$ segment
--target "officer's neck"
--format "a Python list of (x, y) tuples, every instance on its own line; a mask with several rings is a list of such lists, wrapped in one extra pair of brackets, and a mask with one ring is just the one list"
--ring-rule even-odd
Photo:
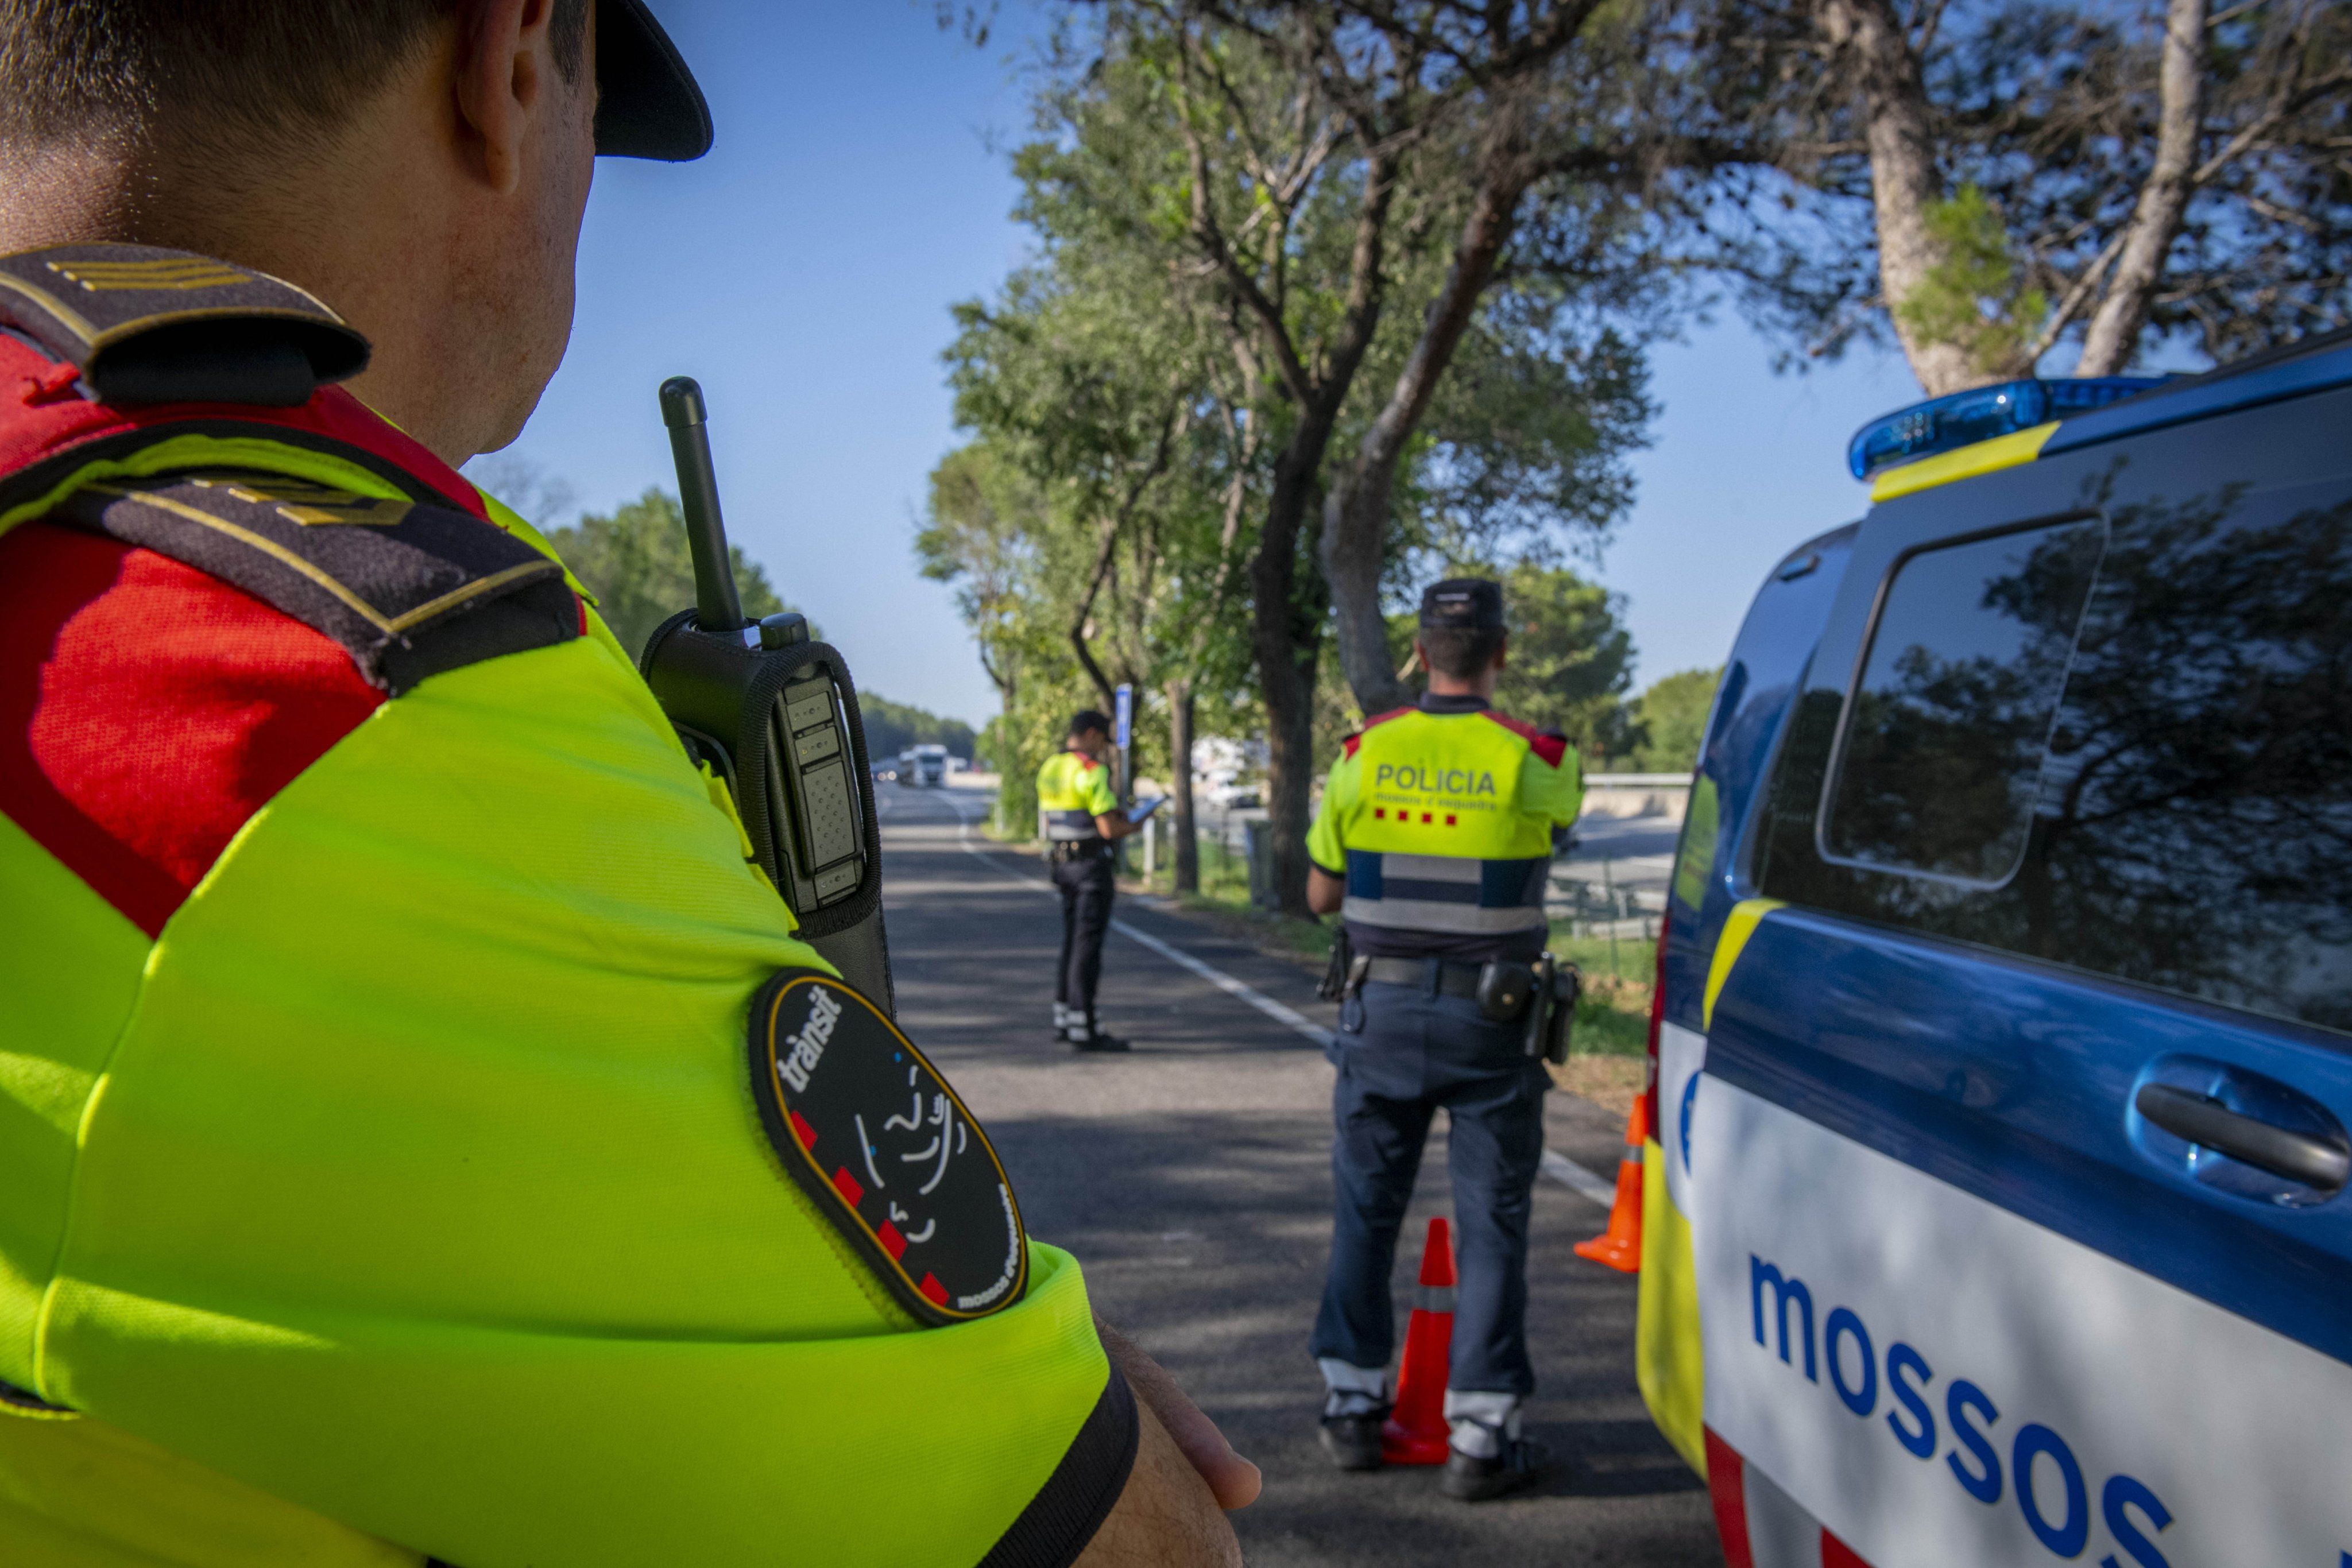
[[(483, 174), (483, 141), (451, 112), (454, 36), (303, 151), (229, 149), (182, 132), (93, 133), (39, 143), (0, 143), (0, 254), (73, 243), (114, 241), (193, 251), (282, 277), (320, 298), (371, 340), (371, 368), (348, 384), (368, 404), (452, 465), (513, 438), (560, 356), (569, 319), (572, 251), (586, 192), (586, 168), (550, 165), (566, 151), (546, 133), (524, 151), (528, 172), (501, 190)], [(575, 91), (535, 111), (534, 133), (587, 113)]]
[(1433, 669), (1429, 673), (1425, 696), (1444, 711), (1467, 711), (1475, 706), (1484, 706), (1490, 703), (1497, 683), (1498, 671), (1490, 667), (1475, 676), (1467, 678), (1448, 675)]

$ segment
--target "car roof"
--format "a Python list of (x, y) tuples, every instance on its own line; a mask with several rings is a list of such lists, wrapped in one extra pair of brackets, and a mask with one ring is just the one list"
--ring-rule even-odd
[(1874, 504), (2066, 452), (2352, 383), (2352, 327), (2310, 336), (2196, 375), (2179, 377), (2149, 391), (2095, 410), (1881, 471), (1871, 482)]

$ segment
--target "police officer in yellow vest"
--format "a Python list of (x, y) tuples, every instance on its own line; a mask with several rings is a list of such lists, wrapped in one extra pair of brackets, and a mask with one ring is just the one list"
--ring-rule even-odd
[(1542, 899), (1555, 840), (1575, 821), (1582, 790), (1578, 758), (1558, 734), (1539, 734), (1490, 707), (1507, 643), (1500, 586), (1490, 580), (1454, 578), (1423, 594), (1417, 645), (1429, 686), (1415, 706), (1378, 716), (1344, 743), (1310, 833), (1310, 904), (1319, 913), (1340, 912), (1354, 953), (1334, 1045), (1336, 1218), (1328, 1279), (1310, 1345), (1328, 1383), (1320, 1437), (1344, 1469), (1377, 1468), (1394, 1331), (1390, 1283), (1394, 1248), (1434, 1112), (1447, 1111), (1459, 1279), (1445, 1414), (1454, 1427), (1443, 1488), (1466, 1501), (1498, 1496), (1527, 1482), (1542, 1456), (1520, 1433), (1520, 1409), (1534, 1383), (1525, 1342), (1526, 1265), (1531, 1192), (1542, 1151), (1541, 1103), (1549, 1081), (1525, 1028), (1528, 963), (1543, 952), (1549, 929)]
[(1054, 1010), (1055, 1035), (1083, 1052), (1127, 1051), (1128, 1042), (1102, 1030), (1095, 1009), (1104, 942), (1115, 894), (1115, 841), (1138, 831), (1120, 810), (1104, 757), (1109, 747), (1109, 720), (1097, 710), (1080, 710), (1071, 720), (1064, 749), (1043, 764), (1036, 779), (1042, 836), (1045, 839), (1051, 874), (1061, 899), (1063, 927)]
[[(572, 319), (575, 247), (599, 155), (694, 159), (712, 137), (700, 90), (643, 0), (12, 0), (0, 6), (0, 1561), (14, 1568), (634, 1568), (645, 1564), (1239, 1564), (1221, 1505), (1245, 1502), (1256, 1479), (1160, 1369), (1095, 1320), (1076, 1259), (1027, 1235), (984, 1133), (904, 1034), (835, 976), (754, 862), (728, 782), (695, 763), (591, 598), (527, 522), (479, 493), (455, 466), (515, 438), (562, 355)], [(640, 279), (666, 299), (695, 286), (687, 244)]]

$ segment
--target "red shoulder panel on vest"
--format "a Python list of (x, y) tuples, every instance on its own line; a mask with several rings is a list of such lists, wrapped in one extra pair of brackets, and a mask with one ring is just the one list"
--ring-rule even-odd
[(1364, 733), (1380, 725), (1418, 710), (1411, 706), (1390, 710), (1368, 717), (1358, 730), (1344, 737), (1342, 742), (1343, 755), (1350, 759), (1354, 757)]
[(451, 507), (488, 521), (478, 491), (421, 444), (382, 419), (341, 387), (322, 388), (298, 408), (271, 408), (222, 402), (184, 402), (137, 407), (110, 406), (85, 394), (76, 381), (57, 378), (58, 364), (24, 340), (0, 332), (0, 510), (26, 495), (39, 494), (87, 463), (181, 434), (252, 436), (331, 454), (374, 472), (419, 501)]
[(1532, 751), (1548, 765), (1556, 768), (1560, 766), (1568, 743), (1564, 736), (1556, 731), (1538, 731), (1532, 726), (1491, 709), (1484, 710), (1484, 716), (1509, 730), (1528, 742)]
[(557, 564), (530, 545), (473, 517), (444, 507), (369, 497), (278, 476), (239, 471), (197, 471), (81, 487), (53, 514), (54, 519), (156, 551), (222, 579), (339, 643), (367, 681), (398, 696), (432, 674), (482, 660), (567, 641), (578, 634), (579, 607)]
[(197, 569), (111, 539), (34, 522), (0, 536), (0, 810), (152, 937), (156, 935), (247, 820), (384, 701), (334, 642)]
[(440, 670), (580, 635), (583, 615), (554, 563), (489, 521), (478, 492), (430, 453), (338, 388), (321, 389), (299, 409), (275, 410), (226, 404), (176, 403), (128, 411), (90, 401), (69, 384), (60, 392), (41, 354), (20, 340), (0, 334), (0, 509), (47, 492), (87, 465), (182, 434), (257, 437), (330, 454), (379, 474), (413, 499), (387, 504), (268, 474), (181, 473), (79, 492), (57, 513), (58, 519), (143, 546), (216, 575), (341, 643), (367, 679), (397, 695)]

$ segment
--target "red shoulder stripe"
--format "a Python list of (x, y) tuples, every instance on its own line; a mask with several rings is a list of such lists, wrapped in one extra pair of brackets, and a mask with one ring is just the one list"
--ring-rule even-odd
[(58, 365), (15, 337), (0, 336), (0, 476), (14, 476), (21, 471), (109, 439), (178, 426), (241, 426), (247, 434), (257, 425), (282, 433), (298, 445), (305, 435), (356, 449), (393, 472), (436, 491), (455, 507), (489, 521), (476, 488), (420, 444), (377, 415), (342, 387), (325, 387), (298, 408), (273, 408), (226, 403), (166, 403), (123, 409), (86, 401), (58, 377)]
[(1532, 751), (1548, 765), (1556, 768), (1560, 766), (1568, 743), (1565, 737), (1554, 731), (1538, 731), (1532, 726), (1491, 709), (1484, 710), (1484, 716), (1509, 730), (1528, 742)]
[(156, 936), (247, 819), (383, 702), (338, 643), (213, 577), (151, 552), (48, 523), (26, 523), (0, 537), (0, 810), (151, 936)]
[(1417, 711), (1415, 707), (1410, 706), (1390, 710), (1366, 718), (1359, 730), (1345, 737), (1342, 743), (1344, 756), (1349, 758), (1354, 757), (1364, 733), (1384, 723)]

